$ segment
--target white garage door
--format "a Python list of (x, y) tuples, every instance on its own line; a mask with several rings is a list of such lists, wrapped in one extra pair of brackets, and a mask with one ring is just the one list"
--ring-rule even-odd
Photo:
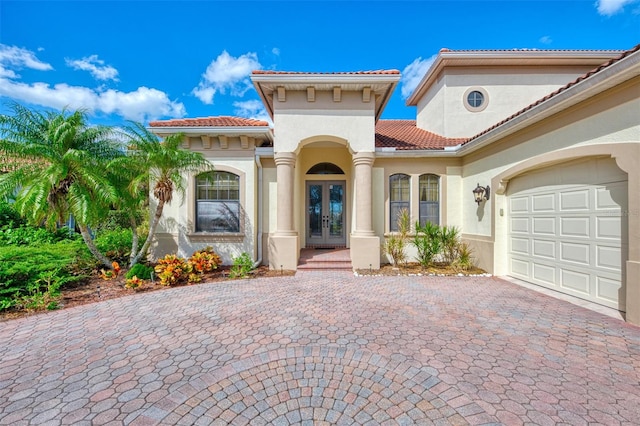
[(627, 257), (626, 236), (627, 183), (625, 174), (618, 169), (613, 159), (600, 159), (560, 165), (519, 177), (510, 182), (508, 195), (510, 276), (610, 307), (624, 311), (624, 288), (622, 284), (623, 265)]

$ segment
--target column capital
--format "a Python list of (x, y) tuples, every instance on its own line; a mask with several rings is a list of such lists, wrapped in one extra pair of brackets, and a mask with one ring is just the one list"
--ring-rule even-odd
[(353, 158), (352, 159), (353, 163), (355, 166), (362, 165), (367, 165), (372, 166), (374, 162), (376, 157), (374, 152), (358, 152), (353, 154)]
[(276, 166), (283, 165), (291, 165), (291, 166), (295, 165), (296, 160), (297, 156), (294, 152), (279, 152), (274, 154), (274, 161), (276, 165)]

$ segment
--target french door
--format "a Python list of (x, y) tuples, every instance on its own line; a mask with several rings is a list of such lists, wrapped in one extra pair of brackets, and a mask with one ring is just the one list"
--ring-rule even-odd
[(308, 181), (306, 185), (306, 219), (307, 223), (306, 244), (307, 247), (326, 247), (345, 246), (346, 242), (344, 201), (345, 199), (345, 181)]

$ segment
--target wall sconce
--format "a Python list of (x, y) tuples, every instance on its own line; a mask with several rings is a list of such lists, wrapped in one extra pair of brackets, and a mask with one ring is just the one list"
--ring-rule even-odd
[(478, 205), (483, 201), (489, 200), (490, 196), (490, 189), (489, 184), (485, 187), (480, 186), (479, 183), (478, 183), (476, 188), (472, 191), (474, 196), (474, 200)]

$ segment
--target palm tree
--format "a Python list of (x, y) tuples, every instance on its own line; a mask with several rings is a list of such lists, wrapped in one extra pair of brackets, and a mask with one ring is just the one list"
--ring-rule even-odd
[(117, 191), (108, 178), (105, 166), (107, 162), (123, 155), (112, 138), (112, 130), (107, 126), (88, 126), (85, 111), (33, 111), (15, 103), (8, 105), (14, 115), (0, 115), (0, 150), (3, 154), (3, 169), (9, 172), (0, 176), (0, 197), (15, 196), (15, 206), (18, 212), (34, 225), (44, 225), (51, 229), (66, 221), (70, 214), (74, 216), (84, 241), (93, 255), (108, 268), (112, 263), (98, 251), (90, 235), (89, 226), (96, 224), (117, 197)]
[(123, 128), (123, 134), (127, 140), (129, 145), (128, 155), (124, 158), (117, 159), (111, 162), (109, 169), (113, 171), (119, 170), (127, 173), (131, 173), (129, 189), (131, 194), (140, 194), (140, 189), (150, 184), (153, 195), (157, 203), (145, 242), (139, 250), (132, 250), (130, 261), (130, 266), (135, 265), (147, 251), (155, 235), (156, 230), (162, 216), (164, 205), (172, 203), (174, 192), (184, 196), (185, 188), (185, 174), (210, 170), (214, 167), (204, 158), (202, 154), (180, 148), (184, 135), (180, 134), (170, 135), (161, 141), (157, 136), (148, 130), (140, 123), (130, 122), (130, 125)]

